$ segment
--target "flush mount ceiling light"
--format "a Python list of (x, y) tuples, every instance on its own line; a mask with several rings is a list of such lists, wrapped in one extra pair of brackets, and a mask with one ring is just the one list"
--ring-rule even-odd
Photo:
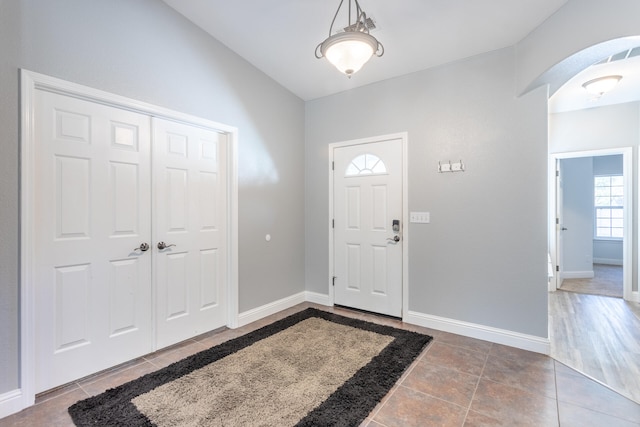
[[(384, 54), (384, 47), (377, 39), (369, 34), (369, 29), (372, 25), (372, 21), (368, 19), (357, 0), (348, 0), (348, 20), (343, 32), (333, 34), (333, 27), (344, 1), (341, 0), (330, 27), (329, 37), (316, 47), (315, 56), (319, 59), (324, 57), (341, 72), (350, 77), (359, 70), (374, 54), (379, 57)], [(354, 20), (352, 24), (352, 2), (355, 7)]]
[(619, 75), (611, 75), (597, 78), (586, 82), (582, 85), (585, 90), (589, 93), (593, 95), (600, 96), (614, 88), (623, 77)]

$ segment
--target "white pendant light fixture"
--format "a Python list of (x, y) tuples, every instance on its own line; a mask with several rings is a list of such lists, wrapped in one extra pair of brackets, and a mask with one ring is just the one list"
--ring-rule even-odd
[[(374, 54), (379, 57), (384, 54), (384, 47), (377, 39), (369, 34), (369, 24), (365, 13), (360, 6), (357, 0), (348, 0), (348, 20), (343, 32), (333, 34), (333, 27), (344, 1), (345, 0), (341, 0), (330, 27), (329, 33), (329, 37), (317, 46), (315, 52), (315, 56), (319, 59), (324, 57), (341, 72), (350, 77), (359, 70)], [(352, 24), (352, 2), (355, 6), (354, 20)]]
[(590, 94), (600, 97), (605, 93), (613, 89), (623, 77), (619, 75), (611, 75), (597, 78), (586, 82), (582, 85), (585, 90)]

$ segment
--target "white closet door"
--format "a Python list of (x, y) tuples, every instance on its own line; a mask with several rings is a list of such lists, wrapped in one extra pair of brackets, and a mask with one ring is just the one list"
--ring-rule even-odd
[(35, 102), (36, 167), (34, 180), (36, 207), (35, 257), (36, 391), (40, 392), (148, 353), (152, 351), (151, 280), (151, 251), (134, 250), (151, 241), (150, 206), (150, 120), (147, 116), (44, 91), (37, 90)]
[[(157, 346), (161, 348), (225, 325), (227, 316), (225, 291), (227, 255), (226, 250), (227, 235), (226, 152), (225, 135), (213, 131), (166, 120), (153, 118), (154, 205), (153, 216), (155, 233), (154, 246), (155, 279), (157, 299)], [(168, 246), (161, 250), (160, 241)]]

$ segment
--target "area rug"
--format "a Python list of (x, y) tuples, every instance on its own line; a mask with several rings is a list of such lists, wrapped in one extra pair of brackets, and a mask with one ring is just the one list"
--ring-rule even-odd
[(150, 374), (77, 403), (68, 409), (76, 426), (226, 426), (358, 426), (388, 392), (406, 369), (431, 340), (430, 336), (363, 321), (310, 308), (240, 337), (203, 351)]

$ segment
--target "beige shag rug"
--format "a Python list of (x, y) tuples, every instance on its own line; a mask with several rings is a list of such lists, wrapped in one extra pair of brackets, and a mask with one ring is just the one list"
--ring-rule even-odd
[(124, 426), (129, 427), (208, 426), (262, 426), (266, 427), (307, 426), (358, 426), (393, 386), (405, 370), (431, 340), (430, 336), (341, 316), (315, 309), (307, 309), (279, 321), (184, 359), (169, 366), (93, 397), (77, 402), (68, 409), (76, 426)]
[(338, 324), (320, 318), (310, 318), (254, 344), (227, 357), (135, 398), (133, 402), (137, 409), (159, 427), (197, 427), (205, 425), (252, 426), (257, 425), (294, 425), (312, 409), (321, 403), (392, 341), (392, 337)]

